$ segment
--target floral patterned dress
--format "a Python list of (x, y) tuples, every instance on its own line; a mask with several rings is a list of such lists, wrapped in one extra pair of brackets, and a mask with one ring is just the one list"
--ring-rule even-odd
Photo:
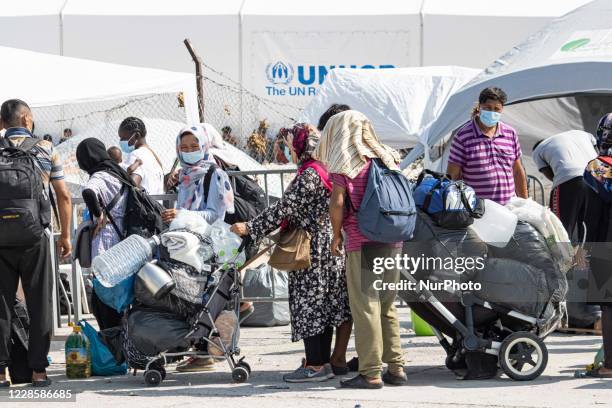
[(257, 217), (248, 223), (250, 234), (253, 239), (259, 240), (278, 228), (283, 220), (287, 219), (290, 227), (299, 227), (311, 233), (311, 268), (288, 272), (289, 290), (289, 304), (291, 315), (292, 341), (296, 341), (322, 333), (328, 327), (336, 327), (351, 318), (346, 282), (344, 257), (333, 257), (330, 250), (333, 233), (328, 212), (331, 194), (324, 186), (316, 171), (309, 168), (296, 178), (287, 190), (283, 198), (266, 209)]

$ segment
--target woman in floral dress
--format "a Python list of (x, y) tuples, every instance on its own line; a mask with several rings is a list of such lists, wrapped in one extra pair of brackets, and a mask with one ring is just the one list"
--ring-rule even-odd
[[(322, 164), (312, 159), (311, 153), (321, 137), (315, 128), (306, 124), (297, 124), (288, 132), (294, 137), (287, 139), (287, 145), (292, 146), (299, 161), (298, 174), (281, 199), (250, 222), (234, 224), (231, 230), (242, 236), (249, 235), (258, 241), (280, 227), (288, 229), (302, 228), (311, 234), (311, 268), (288, 272), (289, 282), (289, 303), (291, 315), (292, 341), (304, 340), (306, 357), (298, 369), (284, 376), (286, 382), (296, 382), (323, 381), (348, 372), (345, 356), (352, 325), (346, 284), (344, 258), (331, 256), (332, 229), (328, 212), (331, 193), (331, 184), (328, 173)], [(336, 330), (336, 340), (333, 354), (331, 348), (334, 326)]]

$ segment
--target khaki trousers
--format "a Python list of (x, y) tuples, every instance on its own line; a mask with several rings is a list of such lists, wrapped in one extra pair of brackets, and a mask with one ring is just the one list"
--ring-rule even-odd
[[(359, 359), (359, 374), (374, 378), (380, 378), (384, 363), (388, 364), (390, 368), (403, 367), (404, 361), (401, 346), (399, 323), (394, 302), (396, 295), (396, 291), (384, 290), (376, 290), (374, 281), (391, 282), (398, 282), (400, 274), (398, 268), (387, 269), (381, 274), (375, 274), (372, 270), (374, 258), (381, 258), (394, 257), (401, 252), (401, 248), (395, 248), (388, 246), (364, 246), (361, 251), (348, 252), (346, 268), (350, 308), (354, 322), (356, 351)], [(376, 286), (380, 287), (381, 282), (377, 282)]]

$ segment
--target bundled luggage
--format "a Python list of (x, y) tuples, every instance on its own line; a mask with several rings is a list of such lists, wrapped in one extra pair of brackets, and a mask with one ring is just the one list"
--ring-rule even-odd
[[(233, 359), (239, 352), (237, 345), (239, 336), (238, 317), (240, 306), (240, 275), (236, 269), (244, 257), (239, 246), (240, 240), (229, 232), (228, 226), (220, 224), (209, 225), (198, 215), (186, 215), (177, 217), (170, 230), (150, 239), (146, 244), (158, 243), (151, 251), (145, 251), (148, 255), (137, 262), (131, 262), (130, 269), (122, 272), (122, 279), (115, 286), (108, 288), (111, 292), (121, 285), (129, 285), (128, 289), (122, 286), (122, 292), (130, 293), (130, 300), (125, 312), (122, 327), (105, 330), (99, 334), (119, 365), (124, 359), (131, 368), (145, 370), (145, 382), (149, 385), (158, 385), (166, 376), (164, 365), (188, 355), (203, 357), (212, 355), (224, 358), (231, 367), (233, 381), (242, 382), (247, 380), (251, 369), (244, 361)], [(99, 256), (114, 259), (113, 248)], [(95, 259), (93, 264), (110, 265), (108, 260)], [(117, 303), (116, 296), (111, 296), (106, 300), (114, 307)]]

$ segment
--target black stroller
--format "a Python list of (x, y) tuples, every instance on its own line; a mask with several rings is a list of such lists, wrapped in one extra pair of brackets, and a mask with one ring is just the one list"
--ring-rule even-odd
[[(201, 302), (197, 306), (171, 294), (160, 300), (148, 296), (145, 290), (141, 290), (137, 284), (135, 288), (137, 304), (127, 311), (124, 321), (122, 345), (123, 351), (130, 368), (144, 370), (144, 378), (147, 385), (157, 387), (166, 377), (165, 365), (187, 357), (195, 357), (219, 359), (224, 360), (228, 363), (234, 382), (239, 383), (247, 381), (251, 373), (251, 368), (244, 358), (237, 359), (241, 352), (238, 346), (240, 327), (237, 319), (229, 345), (220, 339), (220, 332), (215, 321), (222, 311), (229, 309), (239, 317), (241, 294), (241, 276), (235, 261), (248, 243), (245, 239), (232, 260), (221, 265), (211, 264), (211, 270), (207, 278), (200, 283), (195, 281), (187, 283), (185, 287), (196, 284), (201, 285), (192, 294), (199, 297)], [(179, 271), (166, 268), (180, 287), (180, 279), (192, 279), (186, 275), (179, 275)], [(155, 341), (151, 337), (151, 333), (155, 333)], [(161, 327), (170, 327), (166, 331)], [(195, 350), (188, 350), (193, 346)]]
[[(431, 256), (468, 257), (480, 256), (484, 259), (485, 267), (479, 271), (470, 270), (458, 275), (454, 271), (426, 270), (412, 274), (402, 270), (402, 279), (412, 283), (416, 289), (399, 292), (399, 296), (422, 318), (429, 323), (447, 354), (445, 365), (462, 379), (478, 379), (495, 377), (499, 368), (510, 378), (521, 381), (534, 380), (547, 368), (548, 352), (543, 339), (558, 327), (564, 315), (564, 302), (567, 289), (567, 280), (552, 256), (543, 237), (529, 224), (519, 222), (512, 239), (505, 248), (492, 247), (484, 243), (470, 230), (446, 230), (436, 226), (424, 213), (419, 212), (414, 242), (405, 243), (403, 252), (408, 254), (423, 253)], [(454, 281), (459, 289), (439, 290), (437, 286), (432, 291), (427, 283)], [(460, 284), (468, 281), (481, 283), (481, 291), (463, 290)]]

